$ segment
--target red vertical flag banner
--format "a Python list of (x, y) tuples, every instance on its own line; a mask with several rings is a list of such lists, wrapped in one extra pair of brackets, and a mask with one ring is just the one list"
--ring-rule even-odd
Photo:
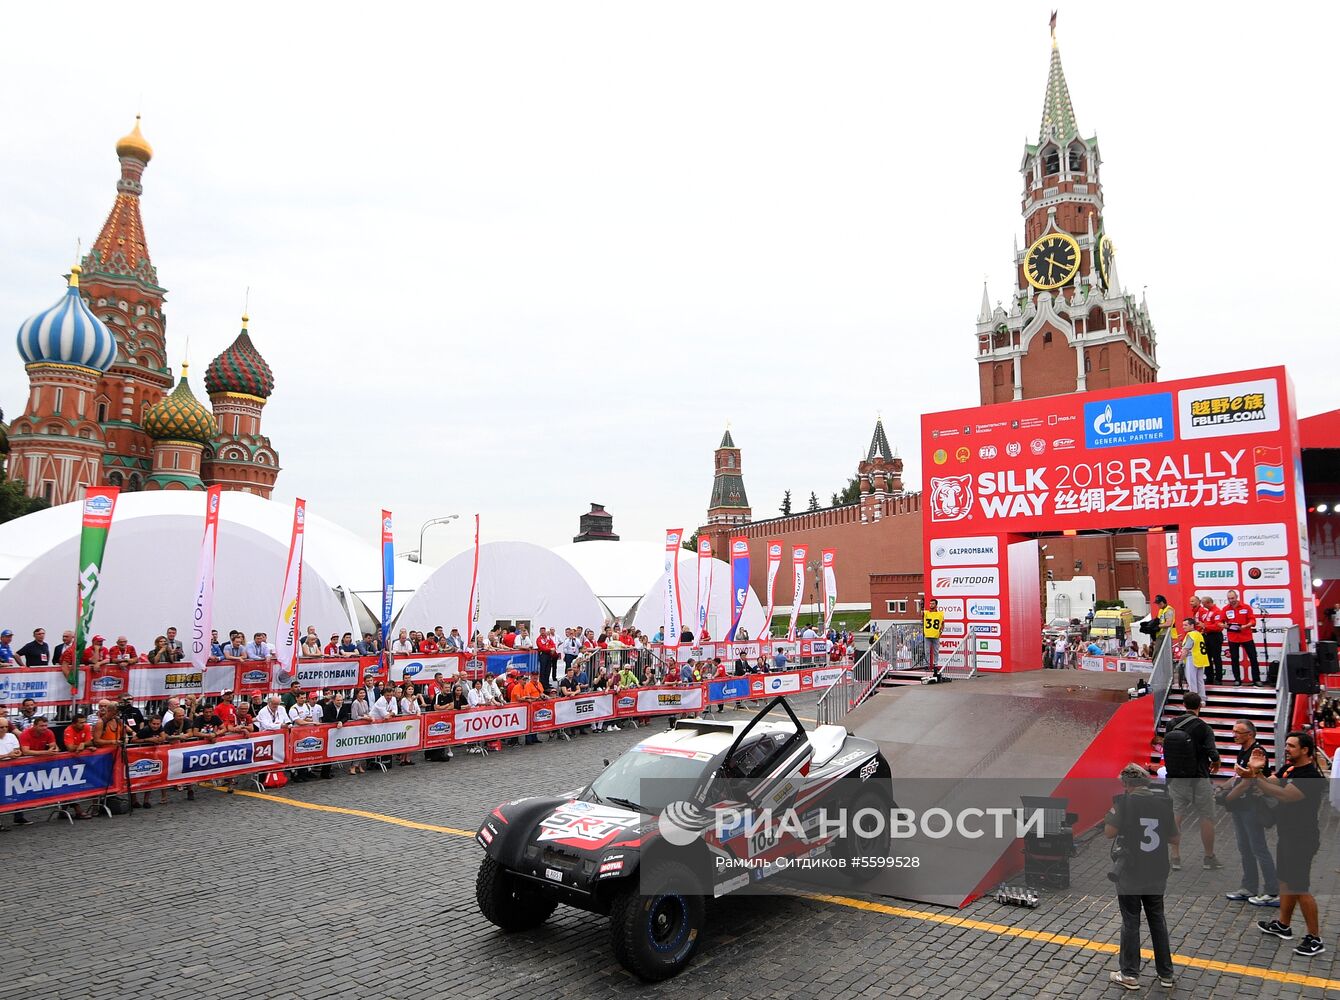
[(198, 567), (192, 622), (190, 661), (195, 669), (203, 672), (211, 655), (212, 610), (214, 594), (216, 554), (222, 486), (210, 486), (206, 494), (206, 518)]
[(775, 609), (774, 586), (782, 561), (783, 543), (779, 540), (768, 540), (766, 554), (767, 558), (766, 567), (767, 574), (766, 581), (766, 607), (764, 623), (758, 637), (760, 639), (769, 637), (771, 624)]
[(275, 631), (276, 667), (275, 679), (277, 683), (286, 684), (296, 676), (296, 666), (301, 595), (301, 583), (305, 525), (305, 499), (295, 499), (294, 514), (290, 546), (281, 596), (279, 616)]
[(78, 685), (78, 667), (90, 635), (101, 570), (101, 565), (119, 491), (116, 487), (91, 487), (86, 490), (83, 504), (79, 559), (79, 575), (77, 592), (75, 653), (73, 662), (65, 672), (73, 690)]
[(479, 610), (476, 602), (480, 551), (480, 514), (475, 514), (474, 553), (471, 584), (465, 629), (463, 633), (467, 643), (473, 641), (475, 628), (478, 622)]
[(808, 553), (808, 545), (793, 546), (793, 600), (788, 638), (793, 641), (796, 637), (796, 620), (799, 614), (804, 591), (805, 581), (806, 561)]

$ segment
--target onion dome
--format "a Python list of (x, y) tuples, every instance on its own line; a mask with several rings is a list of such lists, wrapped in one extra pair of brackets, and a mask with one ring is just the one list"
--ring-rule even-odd
[(175, 390), (148, 410), (143, 421), (144, 430), (156, 440), (168, 439), (193, 441), (205, 444), (218, 433), (218, 427), (213, 414), (192, 393), (187, 378), (189, 366), (183, 363), (182, 376)]
[(205, 387), (208, 394), (229, 393), (246, 395), (264, 400), (270, 396), (274, 388), (274, 378), (270, 367), (253, 344), (249, 335), (247, 325), (249, 318), (243, 314), (241, 332), (232, 344), (212, 360), (206, 371)]
[(77, 366), (101, 372), (109, 370), (117, 357), (116, 337), (109, 328), (89, 310), (79, 293), (80, 266), (76, 265), (71, 270), (68, 287), (64, 296), (48, 309), (31, 317), (21, 325), (17, 338), (18, 350), (26, 365), (60, 364)]
[(119, 139), (116, 145), (116, 152), (119, 157), (130, 157), (147, 163), (151, 160), (153, 153), (152, 147), (143, 136), (140, 130), (140, 116), (137, 115), (134, 127), (130, 133)]

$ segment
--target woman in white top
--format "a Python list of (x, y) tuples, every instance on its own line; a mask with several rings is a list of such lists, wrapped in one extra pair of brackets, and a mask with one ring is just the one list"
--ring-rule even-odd
[[(412, 683), (406, 682), (403, 690), (403, 694), (400, 700), (400, 715), (417, 716), (422, 713), (421, 697)], [(410, 759), (410, 753), (400, 754), (397, 762), (402, 766), (412, 766), (415, 762)]]
[(467, 694), (467, 700), (470, 708), (484, 707), (488, 704), (482, 689), (482, 682), (476, 679), (472, 684)]
[(505, 704), (505, 700), (495, 678), (490, 675), (484, 678), (482, 684), (482, 692), (484, 699), (484, 704), (491, 706), (500, 706)]
[[(366, 689), (360, 687), (355, 690), (353, 700), (350, 705), (350, 722), (356, 722), (370, 717), (371, 710)], [(349, 771), (350, 775), (366, 773), (366, 768), (356, 759), (351, 762)]]

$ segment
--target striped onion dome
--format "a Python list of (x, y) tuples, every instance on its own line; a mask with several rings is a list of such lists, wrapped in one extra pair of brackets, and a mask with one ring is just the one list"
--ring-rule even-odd
[(78, 366), (101, 372), (108, 371), (115, 361), (117, 354), (116, 338), (109, 328), (88, 309), (79, 293), (80, 266), (72, 267), (66, 294), (50, 308), (31, 317), (20, 326), (17, 340), (18, 350), (26, 365), (61, 364)]
[(143, 421), (144, 431), (157, 440), (169, 439), (195, 441), (205, 445), (218, 433), (218, 427), (213, 414), (193, 394), (188, 383), (188, 365), (183, 364), (182, 376), (174, 391), (148, 410)]
[(242, 318), (242, 329), (235, 341), (212, 361), (207, 368), (205, 378), (205, 387), (208, 394), (233, 393), (268, 399), (274, 388), (274, 378), (271, 368), (253, 344), (248, 331), (249, 319), (245, 314)]

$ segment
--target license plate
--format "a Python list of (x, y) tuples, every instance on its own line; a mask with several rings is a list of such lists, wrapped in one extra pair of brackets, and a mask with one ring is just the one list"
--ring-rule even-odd
[(563, 878), (563, 873), (559, 870), (551, 868), (545, 868), (545, 877), (550, 880), (558, 882), (562, 882)]

